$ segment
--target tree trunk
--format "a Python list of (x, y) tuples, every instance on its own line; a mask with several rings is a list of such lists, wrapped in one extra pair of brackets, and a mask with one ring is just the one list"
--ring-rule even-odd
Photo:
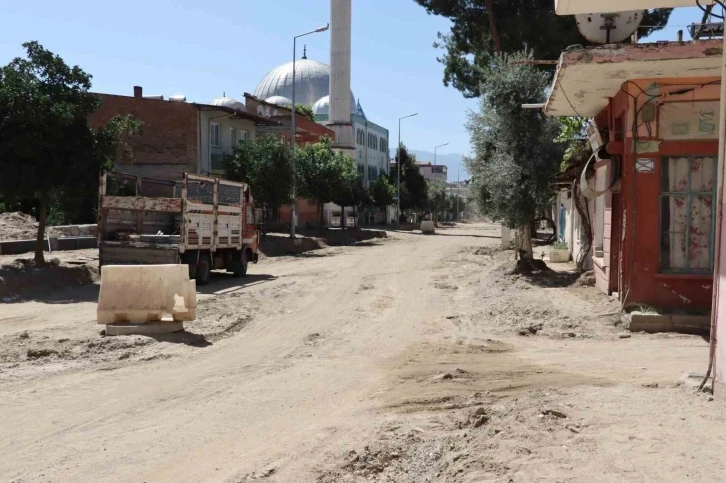
[(341, 206), (341, 230), (346, 230), (347, 218), (345, 214), (345, 206)]
[(49, 197), (47, 193), (42, 193), (40, 199), (40, 205), (38, 223), (38, 228), (35, 251), (35, 261), (36, 265), (45, 265), (44, 254), (45, 232), (47, 217), (47, 212), (49, 200)]
[(528, 259), (533, 259), (532, 237), (531, 236), (532, 228), (531, 228), (533, 222), (529, 222), (519, 227), (519, 245), (520, 255)]
[[(580, 216), (586, 239), (585, 245), (581, 251), (576, 261), (576, 269), (578, 273), (584, 273), (584, 261), (589, 254), (593, 244), (593, 239), (592, 226), (590, 221), (588, 204), (586, 199), (582, 198), (579, 193), (575, 193), (573, 200), (577, 211)], [(572, 243), (575, 244), (575, 240), (573, 239)]]
[(502, 48), (501, 44), (501, 40), (498, 31), (494, 14), (494, 0), (486, 0), (486, 7), (490, 30), (494, 44), (494, 48), (496, 52), (501, 52)]

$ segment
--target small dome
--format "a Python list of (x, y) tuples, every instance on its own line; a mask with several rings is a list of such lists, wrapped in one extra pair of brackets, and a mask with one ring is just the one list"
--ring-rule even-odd
[(292, 108), (292, 101), (284, 96), (275, 95), (265, 99), (265, 102), (276, 105), (282, 107)]
[[(328, 116), (330, 108), (330, 99), (328, 95), (326, 95), (315, 102), (312, 107), (313, 112), (317, 116)], [(351, 92), (351, 113), (357, 113), (356, 104)]]
[(208, 104), (215, 106), (228, 107), (237, 109), (241, 108), (237, 106), (242, 103), (240, 103), (234, 99), (227, 97), (223, 93), (223, 96), (214, 99)]
[(244, 103), (239, 101), (236, 101), (233, 105), (232, 107), (236, 109), (244, 111), (246, 108)]

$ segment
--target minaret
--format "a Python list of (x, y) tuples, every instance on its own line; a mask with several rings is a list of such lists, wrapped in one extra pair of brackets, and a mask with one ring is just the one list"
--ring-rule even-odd
[(330, 64), (331, 68), (330, 85), (330, 102), (328, 127), (335, 132), (336, 137), (333, 147), (355, 157), (355, 146), (351, 120), (351, 0), (331, 0), (331, 45), (330, 50), (331, 54)]

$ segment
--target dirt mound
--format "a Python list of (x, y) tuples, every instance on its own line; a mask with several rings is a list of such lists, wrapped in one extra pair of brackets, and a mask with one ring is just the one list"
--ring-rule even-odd
[[(19, 240), (26, 240), (37, 238), (38, 222), (34, 217), (20, 212), (9, 212), (5, 213), (0, 213), (0, 241)], [(48, 236), (57, 236), (52, 228), (47, 228), (46, 232)]]
[(6, 303), (20, 301), (25, 298), (33, 298), (46, 296), (56, 291), (73, 286), (92, 284), (99, 278), (98, 268), (95, 262), (80, 265), (64, 263), (57, 265), (50, 264), (43, 266), (37, 266), (32, 259), (17, 259), (13, 262), (0, 265), (0, 300)]
[(326, 243), (331, 246), (345, 246), (369, 240), (381, 238), (387, 238), (387, 232), (380, 230), (363, 230), (355, 228), (342, 230), (327, 230), (324, 234)]
[(259, 249), (260, 254), (264, 257), (274, 257), (291, 255), (295, 255), (324, 248), (328, 246), (323, 239), (311, 237), (298, 237), (298, 245), (293, 244), (288, 235), (273, 233), (268, 233), (266, 237), (261, 241)]

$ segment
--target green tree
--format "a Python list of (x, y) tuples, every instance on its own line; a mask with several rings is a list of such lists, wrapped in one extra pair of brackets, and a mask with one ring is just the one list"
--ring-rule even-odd
[(401, 210), (414, 209), (421, 209), (425, 208), (428, 200), (427, 184), (425, 179), (421, 173), (415, 156), (409, 153), (406, 147), (402, 144), (398, 150), (397, 161), (401, 163)]
[(322, 232), (323, 222), (323, 208), (325, 203), (336, 201), (344, 201), (348, 203), (353, 203), (352, 193), (348, 193), (347, 189), (351, 187), (357, 175), (353, 158), (346, 154), (332, 150), (332, 141), (325, 136), (320, 142), (298, 148), (296, 155), (296, 184), (298, 188), (297, 192), (298, 196), (316, 199), (319, 206), (319, 228)]
[(443, 181), (437, 180), (431, 180), (427, 182), (427, 207), (431, 210), (433, 222), (436, 222), (439, 214), (447, 212), (449, 209), (448, 196), (448, 187)]
[(254, 141), (240, 142), (231, 156), (226, 156), (223, 161), (226, 177), (231, 180), (240, 181), (249, 184), (255, 200), (270, 208), (274, 216), (278, 213), (281, 206), (291, 202), (293, 176), (291, 150), (274, 137), (269, 135), (258, 136)]
[(121, 146), (122, 130), (132, 124), (132, 131), (139, 125), (116, 120), (96, 133), (90, 127), (86, 118), (99, 106), (100, 99), (89, 92), (92, 77), (77, 66), (70, 67), (59, 57), (33, 41), (23, 44), (27, 58), (16, 58), (0, 69), (0, 180), (0, 191), (6, 199), (35, 199), (38, 203), (38, 229), (35, 260), (39, 264), (44, 264), (43, 243), (49, 205), (53, 198), (63, 193), (80, 192), (87, 186), (96, 186), (100, 170), (110, 168)]
[(521, 103), (543, 101), (549, 83), (548, 74), (530, 65), (514, 65), (509, 60), (524, 60), (532, 57), (526, 54), (502, 55), (495, 57), (495, 74), (487, 78), (487, 94), (481, 99), (479, 112), (470, 112), (467, 127), (471, 137), (474, 156), (466, 160), (467, 167), (472, 176), (479, 205), (484, 213), (520, 230), (523, 250), (531, 257), (531, 227), (538, 211), (542, 211), (552, 196), (551, 178), (557, 172), (562, 156), (562, 144), (554, 141), (560, 133), (560, 124), (552, 118), (546, 117), (538, 110), (521, 109)]
[[(557, 60), (562, 51), (574, 44), (588, 45), (587, 40), (582, 37), (572, 16), (561, 16), (554, 14), (554, 0), (414, 0), (430, 13), (448, 18), (452, 23), (450, 32), (446, 34), (440, 32), (434, 46), (445, 51), (438, 61), (444, 65), (444, 85), (452, 85), (467, 97), (479, 97), (487, 85), (484, 81), (497, 52), (514, 53), (528, 48), (533, 50), (534, 59)], [(643, 26), (637, 31), (642, 38), (666, 26), (672, 9), (657, 9), (646, 12), (643, 19)], [(550, 72), (554, 72), (554, 66), (547, 66)]]
[(312, 108), (306, 104), (302, 104), (298, 103), (295, 107), (296, 107), (296, 113), (314, 122), (316, 122), (315, 114)]
[(396, 193), (395, 184), (391, 182), (388, 175), (384, 174), (377, 179), (372, 188), (371, 193), (375, 206), (385, 210), (385, 207), (393, 204)]

